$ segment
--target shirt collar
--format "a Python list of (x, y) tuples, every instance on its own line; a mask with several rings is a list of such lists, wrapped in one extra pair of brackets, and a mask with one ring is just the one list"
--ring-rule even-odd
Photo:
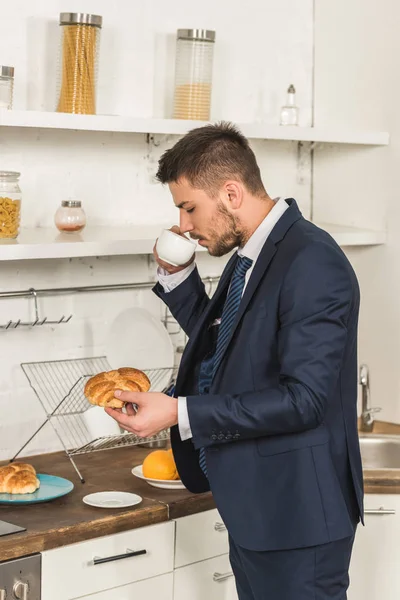
[(276, 224), (284, 213), (289, 207), (288, 203), (286, 202), (284, 198), (278, 198), (275, 202), (274, 206), (257, 228), (243, 247), (244, 248), (239, 248), (238, 252), (239, 256), (244, 256), (250, 258), (255, 263), (269, 235)]

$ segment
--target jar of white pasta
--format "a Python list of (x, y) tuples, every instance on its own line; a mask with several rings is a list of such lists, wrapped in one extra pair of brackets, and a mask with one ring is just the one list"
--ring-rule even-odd
[(12, 171), (0, 171), (0, 241), (3, 239), (15, 239), (19, 235), (22, 196), (19, 184), (20, 173)]
[(177, 119), (198, 120), (208, 121), (210, 117), (211, 91), (213, 66), (213, 54), (215, 39), (215, 31), (200, 29), (180, 29), (177, 31), (176, 52), (175, 79), (174, 110), (173, 117)]

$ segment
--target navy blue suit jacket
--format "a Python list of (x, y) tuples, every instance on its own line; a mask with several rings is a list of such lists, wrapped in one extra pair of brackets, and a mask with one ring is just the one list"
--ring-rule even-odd
[[(155, 289), (189, 337), (176, 382), (176, 396), (186, 396), (193, 438), (182, 442), (177, 425), (171, 429), (171, 439), (178, 471), (188, 489), (197, 493), (211, 489), (217, 506), (234, 542), (245, 548), (255, 550), (277, 550), (319, 545), (352, 535), (363, 510), (363, 480), (357, 428), (357, 329), (359, 306), (359, 288), (353, 269), (342, 251), (330, 235), (303, 218), (294, 200), (288, 200), (290, 205), (270, 234), (255, 265), (241, 301), (228, 347), (215, 376), (208, 395), (198, 395), (198, 368), (210, 345), (210, 322), (220, 314), (232, 272), (234, 257), (226, 265), (215, 294), (209, 300), (197, 270), (171, 293), (165, 293), (159, 284)], [(208, 473), (208, 480), (198, 466), (199, 447), (205, 447)]]

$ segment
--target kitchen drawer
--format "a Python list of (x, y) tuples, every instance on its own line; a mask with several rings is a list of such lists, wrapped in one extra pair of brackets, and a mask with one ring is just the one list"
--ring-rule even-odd
[[(82, 542), (42, 553), (42, 600), (68, 600), (163, 574), (173, 571), (174, 522), (168, 522)], [(106, 562), (95, 564), (94, 559), (111, 559)], [(139, 555), (130, 555), (132, 552), (147, 551)]]
[(218, 511), (216, 509), (181, 518), (176, 520), (176, 536), (175, 559), (174, 564), (176, 568), (226, 553), (229, 551), (228, 535)]
[(228, 554), (176, 569), (174, 573), (174, 600), (238, 600), (235, 583), (230, 564)]
[(173, 574), (170, 573), (149, 579), (107, 590), (72, 600), (137, 600), (141, 598), (147, 600), (173, 600)]

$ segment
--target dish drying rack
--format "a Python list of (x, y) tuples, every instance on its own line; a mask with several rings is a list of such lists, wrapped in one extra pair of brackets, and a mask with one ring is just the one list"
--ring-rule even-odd
[[(42, 429), (49, 422), (53, 428), (82, 483), (86, 482), (75, 463), (74, 457), (78, 455), (102, 450), (127, 447), (161, 441), (169, 439), (169, 430), (164, 430), (156, 435), (149, 438), (142, 438), (132, 433), (124, 433), (99, 437), (93, 440), (82, 417), (83, 413), (92, 406), (84, 396), (84, 388), (88, 379), (99, 372), (112, 370), (106, 356), (89, 358), (60, 360), (54, 361), (21, 363), (21, 367), (46, 414), (46, 419), (12, 459), (13, 461)], [(177, 368), (142, 369), (151, 381), (151, 390), (169, 393), (173, 390)]]

